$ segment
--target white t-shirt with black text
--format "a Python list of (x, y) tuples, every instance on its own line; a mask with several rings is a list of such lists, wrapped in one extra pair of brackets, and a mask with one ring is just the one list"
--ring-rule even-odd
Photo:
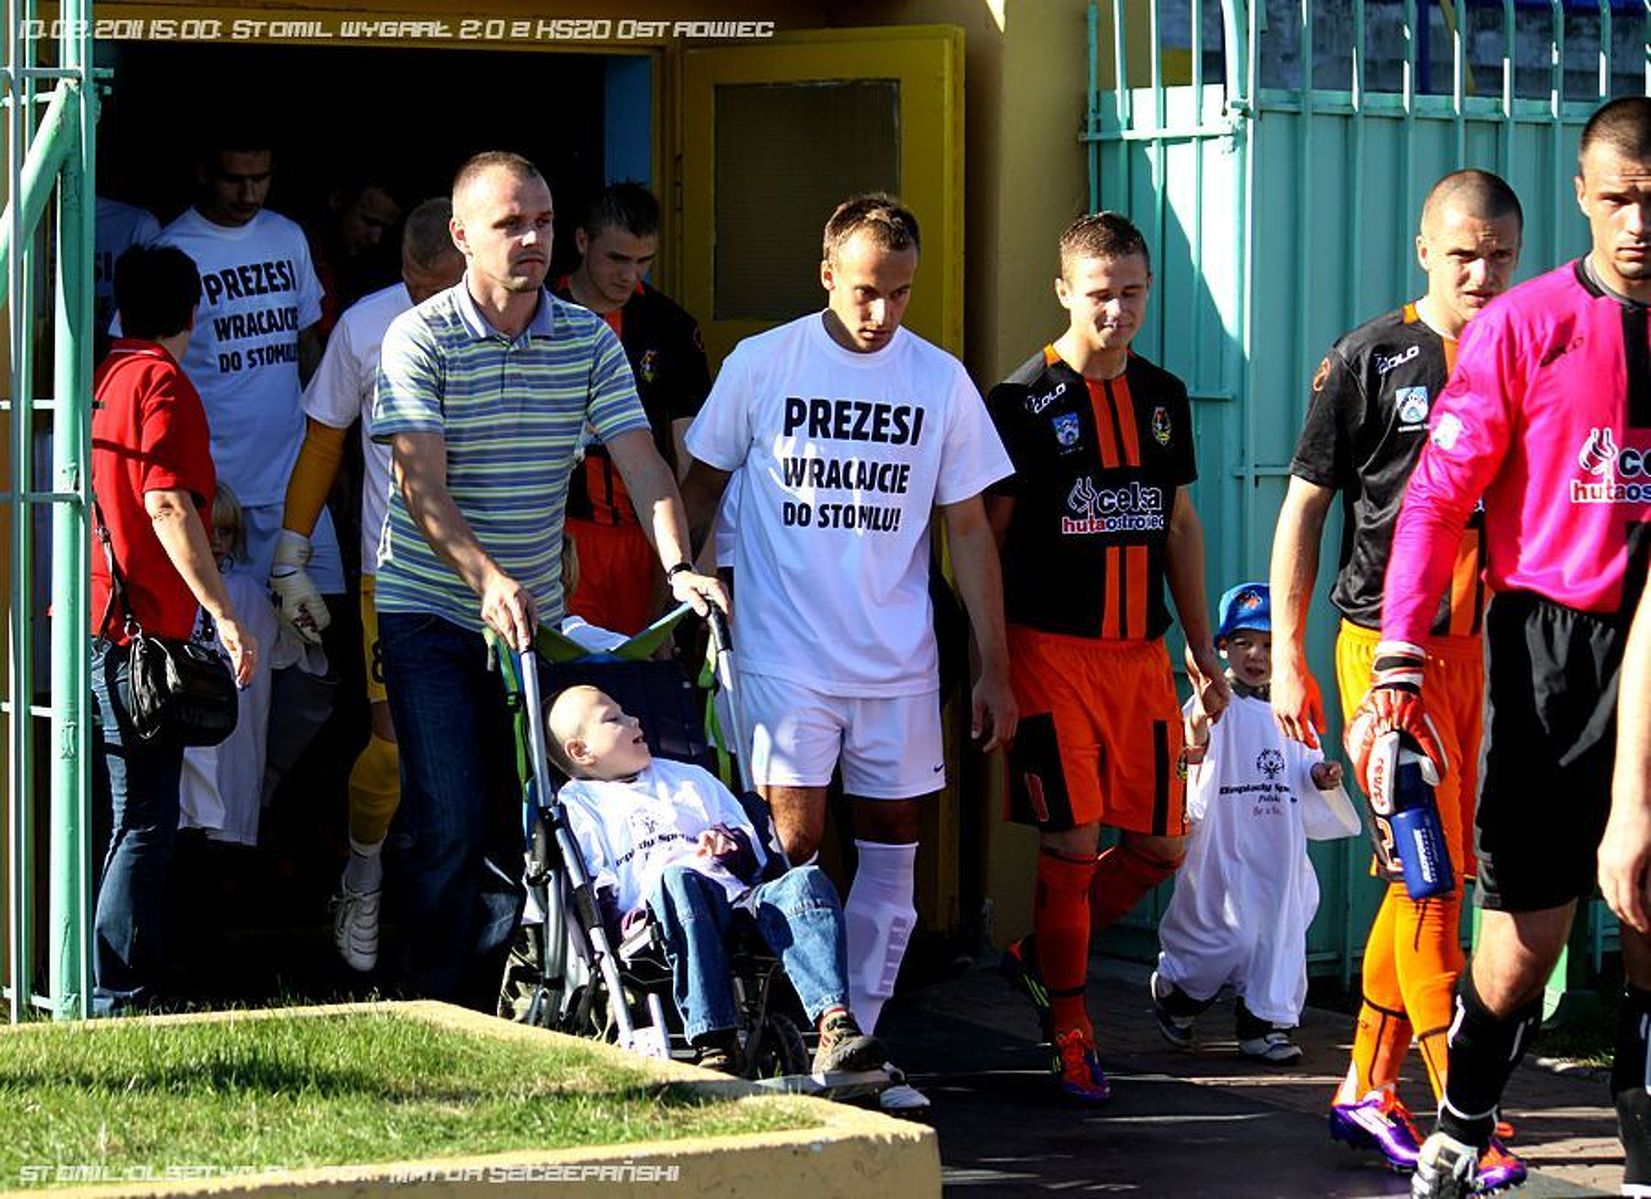
[(298, 333), (320, 319), (322, 291), (303, 231), (295, 222), (264, 209), (242, 227), (219, 226), (191, 208), (162, 230), (156, 244), (178, 246), (193, 258), (201, 275), (202, 295), (194, 329), (182, 366), (200, 394), (211, 426), (211, 451), (218, 478), (230, 485), (243, 505), (280, 504), (305, 431), (298, 363)]
[(734, 629), (741, 670), (788, 680), (828, 695), (860, 698), (923, 694), (939, 686), (928, 586), (931, 509), (974, 497), (1013, 469), (978, 392), (957, 360), (904, 328), (876, 353), (854, 353), (832, 341), (818, 312), (744, 340), (731, 352), (685, 441), (693, 457), (735, 475), (737, 522), (733, 564), (738, 592)]

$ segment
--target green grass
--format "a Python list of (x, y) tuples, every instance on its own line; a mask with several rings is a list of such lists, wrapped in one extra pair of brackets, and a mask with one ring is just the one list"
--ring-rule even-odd
[(641, 1070), (600, 1060), (587, 1046), (489, 1039), (385, 1012), (168, 1025), (115, 1022), (40, 1026), (0, 1035), (0, 1187), (56, 1182), (63, 1166), (102, 1170), (101, 1179), (200, 1167), (206, 1172), (364, 1163), (807, 1127), (816, 1121), (788, 1101), (707, 1102), (679, 1088), (650, 1081)]

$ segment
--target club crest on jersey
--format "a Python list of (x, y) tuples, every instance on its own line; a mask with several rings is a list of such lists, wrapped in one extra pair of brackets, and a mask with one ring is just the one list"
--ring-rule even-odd
[(1399, 387), (1394, 392), (1398, 418), (1401, 424), (1402, 431), (1414, 431), (1425, 426), (1429, 411), (1429, 392), (1426, 386)]
[(644, 352), (638, 364), (637, 374), (642, 381), (651, 384), (657, 378), (658, 370), (658, 351), (651, 348)]
[(1256, 767), (1270, 780), (1276, 780), (1284, 772), (1285, 766), (1284, 758), (1278, 750), (1272, 748), (1268, 748), (1261, 751), (1256, 762)]
[(1058, 443), (1065, 450), (1076, 446), (1081, 435), (1081, 423), (1077, 413), (1059, 413), (1050, 419)]
[(1153, 411), (1150, 424), (1151, 431), (1154, 438), (1160, 446), (1166, 447), (1171, 443), (1172, 429), (1170, 418), (1166, 408), (1162, 406), (1156, 406)]

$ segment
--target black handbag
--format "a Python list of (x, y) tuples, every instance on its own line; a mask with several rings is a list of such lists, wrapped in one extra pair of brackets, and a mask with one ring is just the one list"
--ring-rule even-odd
[(191, 641), (152, 636), (144, 632), (131, 607), (124, 579), (115, 560), (109, 531), (95, 496), (93, 502), (97, 536), (102, 543), (110, 574), (111, 592), (98, 632), (105, 637), (117, 603), (124, 617), (124, 629), (130, 640), (125, 700), (131, 731), (143, 743), (164, 743), (192, 747), (216, 746), (235, 730), (239, 713), (239, 694), (228, 665), (216, 651)]

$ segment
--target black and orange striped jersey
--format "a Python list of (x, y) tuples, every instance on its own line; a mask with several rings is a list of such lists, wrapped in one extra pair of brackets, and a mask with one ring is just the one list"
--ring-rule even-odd
[[(1454, 368), (1457, 343), (1436, 332), (1420, 318), (1414, 303), (1359, 325), (1335, 343), (1315, 373), (1309, 407), (1290, 472), (1313, 484), (1341, 491), (1345, 515), (1337, 576), (1331, 594), (1332, 603), (1352, 622), (1367, 628), (1380, 628), (1384, 578), (1405, 487), (1426, 442), (1430, 411)], [(1484, 517), (1482, 506), (1474, 511), (1458, 548), (1452, 580), (1433, 622), (1433, 635), (1478, 635), (1487, 595), (1483, 581)]]
[[(672, 433), (672, 421), (695, 417), (710, 390), (710, 377), (701, 334), (695, 319), (671, 299), (644, 282), (623, 306), (603, 315), (624, 347), (658, 450), (675, 470), (676, 456)], [(613, 526), (639, 523), (621, 478), (600, 443), (587, 446), (583, 467), (570, 478), (567, 511), (568, 516)], [(563, 276), (552, 290), (560, 298), (573, 302), (569, 278)]]
[(1190, 408), (1184, 383), (1132, 352), (1123, 375), (1111, 380), (1086, 380), (1048, 346), (990, 392), (988, 407), (1016, 470), (990, 490), (1017, 501), (1002, 551), (1006, 614), (1011, 623), (1043, 631), (1104, 640), (1140, 640), (1160, 637), (1171, 623), (1165, 597), (1165, 551), (1177, 489), (1196, 479)]

